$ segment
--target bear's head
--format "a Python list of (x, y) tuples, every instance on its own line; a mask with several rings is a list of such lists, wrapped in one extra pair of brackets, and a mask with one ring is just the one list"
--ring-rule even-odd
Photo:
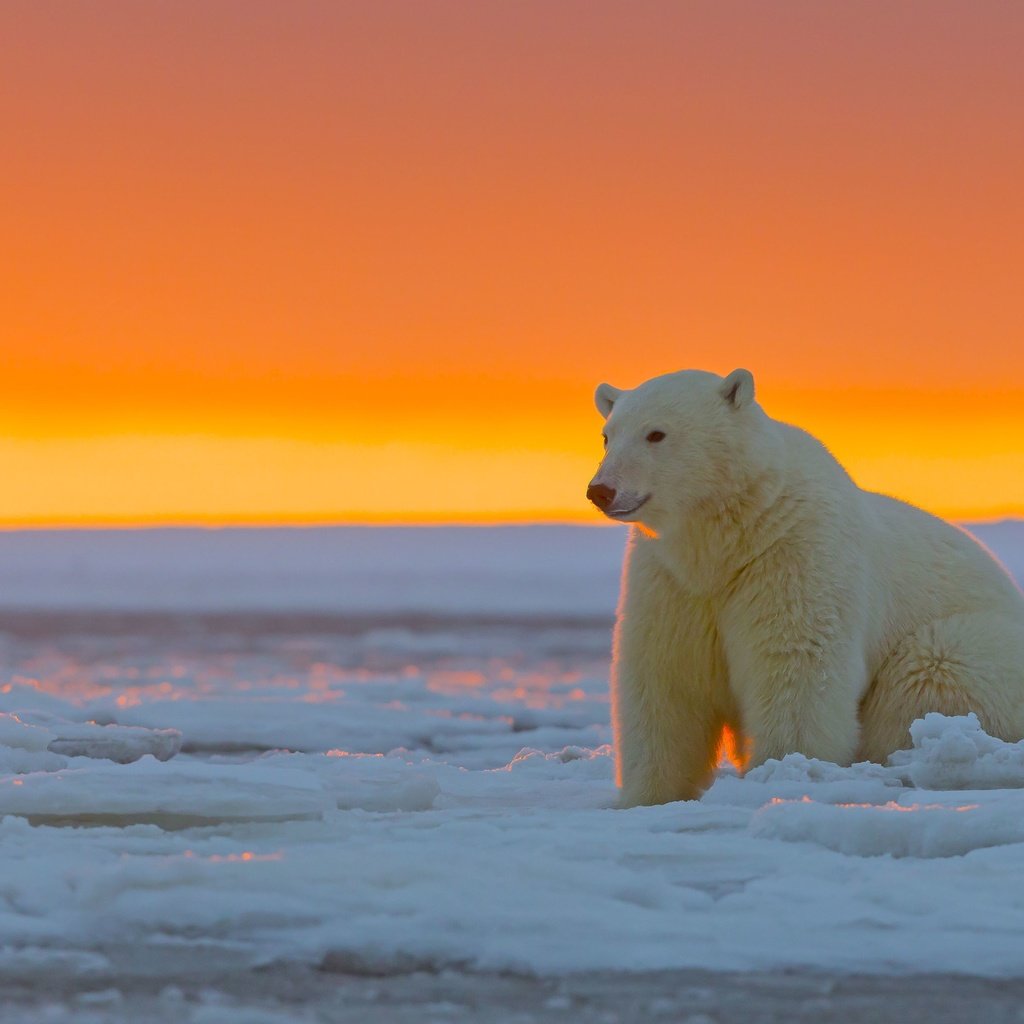
[(766, 424), (771, 422), (754, 400), (754, 380), (749, 370), (737, 369), (724, 378), (704, 371), (682, 371), (651, 379), (633, 390), (621, 390), (605, 383), (596, 388), (596, 406), (605, 419), (605, 455), (586, 495), (607, 516), (618, 521), (640, 523), (658, 533), (679, 517), (709, 504), (719, 507), (738, 491), (765, 457)]

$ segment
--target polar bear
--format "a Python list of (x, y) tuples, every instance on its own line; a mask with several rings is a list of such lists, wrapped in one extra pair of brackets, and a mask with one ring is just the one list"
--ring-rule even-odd
[(710, 782), (724, 726), (741, 738), (751, 765), (795, 751), (840, 764), (883, 759), (909, 743), (909, 724), (929, 711), (958, 716), (974, 710), (989, 733), (1011, 742), (1024, 737), (1024, 596), (994, 557), (967, 533), (906, 503), (860, 489), (820, 442), (801, 430), (770, 418), (755, 401), (753, 376), (741, 368), (726, 376), (691, 370), (660, 376), (628, 392), (602, 383), (594, 396), (605, 421), (605, 454), (587, 495), (609, 518), (634, 525), (629, 538), (614, 640), (613, 711), (618, 781), (624, 806), (696, 798)]

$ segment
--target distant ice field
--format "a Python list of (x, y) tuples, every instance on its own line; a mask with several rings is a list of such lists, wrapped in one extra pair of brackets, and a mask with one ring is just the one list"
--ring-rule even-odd
[(443, 615), (609, 616), (615, 603), (625, 530), (605, 527), (527, 526), (521, 527), (337, 528), (0, 532), (0, 607), (17, 608), (220, 611), (296, 611), (366, 615), (409, 612)]
[[(608, 618), (614, 609), (626, 531), (621, 527), (541, 525), (504, 527), (429, 527), (105, 530), (101, 531), (0, 531), (0, 609), (69, 609), (355, 613), (361, 616), (402, 613)], [(1019, 578), (1024, 577), (1024, 522), (1010, 521), (967, 526)]]
[[(914, 726), (913, 747), (885, 764), (840, 768), (794, 755), (738, 778), (727, 763), (702, 801), (616, 811), (608, 693), (609, 645), (625, 531), (598, 527), (0, 533), (0, 979), (68, 972), (117, 988), (123, 951), (158, 975), (170, 950), (197, 949), (243, 967), (277, 961), (327, 963), (335, 970), (398, 972), (415, 967), (521, 971), (543, 975), (592, 970), (817, 968), (856, 971), (947, 971), (1002, 976), (1024, 974), (1024, 746), (991, 739), (973, 719), (932, 716)], [(1002, 522), (974, 530), (1020, 579), (1024, 574), (1024, 525)]]

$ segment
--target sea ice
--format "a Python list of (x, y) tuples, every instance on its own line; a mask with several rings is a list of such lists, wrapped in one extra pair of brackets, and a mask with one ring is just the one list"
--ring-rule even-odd
[(946, 717), (932, 712), (911, 725), (913, 749), (894, 753), (889, 762), (898, 767), (910, 783), (922, 789), (988, 789), (1024, 787), (1024, 742), (1008, 743), (984, 733), (975, 713), (957, 717)]
[[(157, 974), (169, 950), (194, 949), (244, 965), (293, 960), (364, 970), (459, 967), (553, 974), (590, 970), (810, 968), (858, 971), (947, 971), (1004, 975), (1024, 973), (1024, 745), (988, 737), (974, 717), (925, 716), (911, 731), (912, 746), (883, 765), (838, 766), (793, 754), (739, 776), (726, 765), (701, 801), (617, 810), (608, 701), (608, 625), (622, 538), (584, 530), (586, 571), (573, 569), (572, 533), (508, 533), (506, 549), (482, 556), (498, 536), (443, 534), (420, 550), (405, 613), (398, 574), (372, 588), (372, 616), (349, 616), (373, 559), (355, 555), (359, 538), (304, 533), (290, 563), (289, 534), (231, 536), (222, 550), (213, 531), (193, 547), (188, 536), (105, 538), (75, 562), (75, 537), (49, 547), (38, 538), (0, 576), (28, 588), (25, 609), (0, 609), (0, 840), (4, 853), (0, 929), (0, 973), (104, 975), (125, 948)], [(162, 612), (124, 612), (166, 577)], [(332, 570), (351, 554), (357, 568), (332, 606)], [(997, 551), (1004, 540), (1020, 566), (1024, 532), (1005, 529), (988, 538)], [(209, 581), (212, 610), (198, 616), (188, 603)], [(550, 619), (579, 591), (581, 618)], [(267, 586), (230, 615), (232, 592)], [(337, 544), (323, 572), (315, 570), (319, 541)], [(128, 594), (116, 615), (100, 598)], [(18, 538), (0, 537), (0, 556), (17, 548)], [(439, 568), (455, 551), (460, 559), (447, 577)], [(549, 586), (531, 610), (529, 588)], [(444, 600), (431, 612), (429, 580)]]
[(151, 821), (175, 828), (229, 821), (272, 821), (321, 816), (328, 803), (321, 787), (305, 772), (264, 765), (231, 765), (178, 761), (166, 765), (147, 755), (134, 764), (84, 763), (78, 758), (71, 767), (48, 772), (37, 771), (16, 777), (0, 777), (0, 815), (17, 815), (38, 822), (100, 823), (117, 824)]
[(45, 757), (43, 751), (66, 757), (85, 757), (129, 763), (150, 754), (163, 762), (180, 752), (182, 735), (176, 729), (154, 729), (115, 725), (100, 725), (92, 721), (76, 722), (60, 718), (48, 712), (22, 709), (18, 712), (0, 712), (0, 766), (9, 765), (8, 771), (55, 770), (67, 763), (60, 757)]

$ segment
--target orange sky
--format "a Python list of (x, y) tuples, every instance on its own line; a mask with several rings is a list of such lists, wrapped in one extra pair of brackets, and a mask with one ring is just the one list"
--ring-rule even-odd
[(8, 2), (0, 13), (0, 523), (371, 520), (596, 519), (582, 496), (601, 449), (591, 390), (603, 378), (623, 387), (675, 368), (753, 369), (766, 409), (818, 433), (861, 482), (961, 518), (1024, 513), (1024, 7), (998, 3), (806, 3), (402, 2)]

